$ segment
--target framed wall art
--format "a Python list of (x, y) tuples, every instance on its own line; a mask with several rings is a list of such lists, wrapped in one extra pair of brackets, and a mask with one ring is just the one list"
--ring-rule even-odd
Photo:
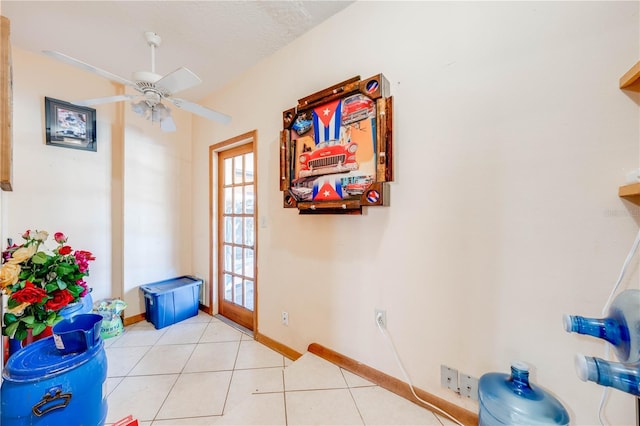
[(355, 77), (298, 100), (297, 106), (283, 112), (283, 128), (280, 139), (280, 189), (283, 193), (283, 208), (298, 208), (300, 214), (361, 214), (363, 206), (388, 206), (388, 183), (393, 181), (392, 152), (392, 98), (389, 94), (389, 83), (381, 73), (365, 80)]
[(96, 129), (96, 113), (95, 109), (80, 106), (56, 99), (45, 97), (46, 145), (56, 146), (97, 152)]

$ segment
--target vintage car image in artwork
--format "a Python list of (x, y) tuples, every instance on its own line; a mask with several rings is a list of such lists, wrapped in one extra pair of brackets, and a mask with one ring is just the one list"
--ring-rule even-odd
[(371, 117), (375, 114), (375, 105), (372, 100), (360, 94), (356, 94), (348, 97), (344, 100), (343, 121), (343, 126), (366, 118)]
[(343, 178), (342, 184), (347, 194), (352, 195), (360, 195), (364, 193), (367, 189), (373, 182), (373, 176), (358, 176), (354, 178)]
[[(388, 81), (380, 74), (363, 81), (358, 76), (300, 100), (297, 107), (283, 112), (283, 130), (281, 134), (281, 154), (280, 163), (281, 189), (284, 193), (284, 207), (297, 207), (301, 213), (361, 213), (363, 206), (386, 205), (387, 183), (393, 180), (391, 156), (392, 98), (388, 96)], [(366, 197), (372, 190), (380, 193), (379, 197)]]
[(312, 124), (312, 120), (307, 116), (309, 114), (302, 114), (297, 116), (292, 126), (292, 128), (298, 135), (302, 135), (307, 132), (311, 128)]
[(335, 140), (329, 140), (329, 141), (318, 144), (314, 150), (304, 153), (299, 156), (300, 167), (299, 176), (304, 177), (326, 174), (346, 172), (358, 169), (355, 154), (357, 150), (357, 144), (353, 143), (345, 143)]

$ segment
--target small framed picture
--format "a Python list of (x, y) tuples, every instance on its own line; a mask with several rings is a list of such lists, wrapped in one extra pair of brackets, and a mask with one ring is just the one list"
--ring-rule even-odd
[(56, 99), (45, 97), (46, 145), (50, 145), (97, 152), (96, 129), (96, 113), (95, 109), (80, 106)]

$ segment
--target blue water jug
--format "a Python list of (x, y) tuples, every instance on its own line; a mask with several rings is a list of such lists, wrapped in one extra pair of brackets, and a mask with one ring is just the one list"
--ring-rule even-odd
[(605, 318), (598, 319), (579, 316), (564, 315), (563, 320), (564, 327), (567, 332), (573, 332), (601, 338), (607, 341), (613, 346), (616, 356), (621, 363), (634, 363), (640, 360), (640, 290), (633, 289), (621, 292), (613, 301)]
[(107, 359), (102, 341), (85, 351), (72, 354), (63, 354), (56, 348), (53, 337), (48, 337), (27, 346), (14, 354), (8, 361), (3, 372), (3, 380), (0, 390), (1, 409), (0, 418), (2, 426), (22, 426), (27, 425), (48, 426), (52, 425), (97, 426), (104, 425), (107, 414), (106, 376), (107, 372)]
[(575, 365), (578, 377), (583, 381), (591, 381), (601, 385), (615, 388), (627, 393), (640, 397), (640, 362), (626, 364), (608, 361), (599, 358), (586, 356), (578, 354), (575, 359)]
[(529, 368), (527, 364), (519, 361), (512, 363), (511, 375), (500, 373), (487, 373), (480, 377), (478, 394), (480, 406), (479, 413), (479, 426), (507, 425), (568, 425), (570, 420), (568, 412), (556, 398), (543, 388), (529, 384)]

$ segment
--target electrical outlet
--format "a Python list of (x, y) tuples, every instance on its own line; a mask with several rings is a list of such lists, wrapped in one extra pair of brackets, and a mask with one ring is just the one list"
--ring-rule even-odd
[(289, 321), (288, 312), (284, 311), (282, 311), (281, 315), (281, 319), (282, 325), (288, 326), (289, 325)]
[(460, 373), (459, 382), (459, 391), (461, 396), (465, 396), (469, 398), (474, 400), (478, 400), (478, 379), (469, 375), (464, 373)]
[(458, 386), (458, 371), (443, 365), (441, 365), (441, 386), (448, 388), (452, 390), (457, 393), (459, 391)]
[(384, 310), (379, 309), (375, 309), (375, 317), (374, 317), (376, 324), (378, 324), (381, 328), (386, 329), (387, 322), (386, 317), (386, 311)]

